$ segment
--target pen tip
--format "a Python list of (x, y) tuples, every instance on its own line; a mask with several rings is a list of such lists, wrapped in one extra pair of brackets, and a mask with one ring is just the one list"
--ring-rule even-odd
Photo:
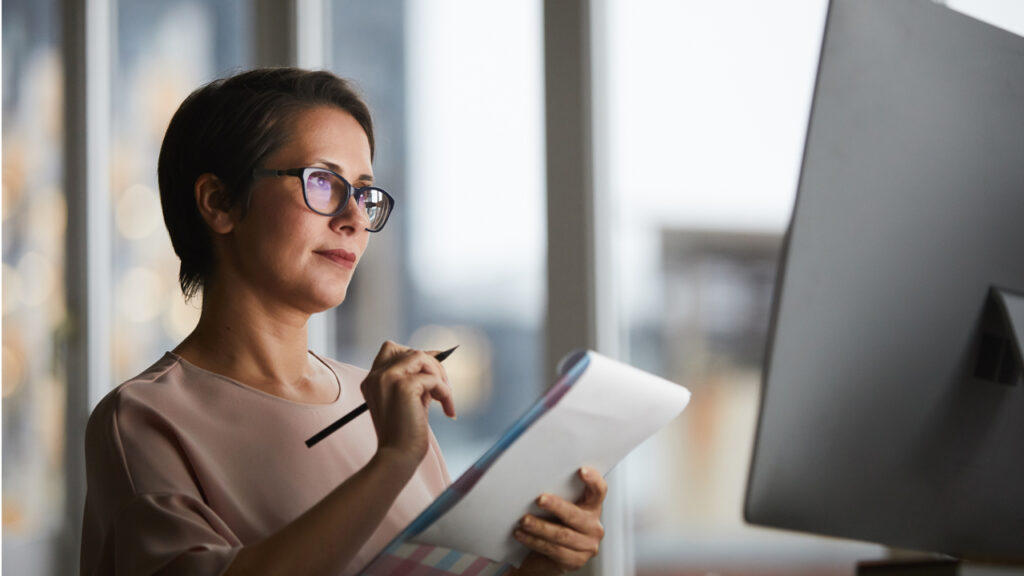
[(455, 351), (460, 345), (456, 345), (448, 349), (437, 354), (435, 357), (438, 361), (443, 361)]

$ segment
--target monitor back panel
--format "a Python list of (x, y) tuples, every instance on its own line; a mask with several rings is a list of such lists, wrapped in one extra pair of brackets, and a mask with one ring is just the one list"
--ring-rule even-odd
[(979, 320), (991, 285), (1024, 291), (1024, 39), (925, 0), (833, 0), (829, 10), (797, 199), (777, 288), (758, 430), (745, 507), (745, 518), (754, 523), (967, 556), (1024, 558), (1024, 385), (1004, 385), (972, 379)]

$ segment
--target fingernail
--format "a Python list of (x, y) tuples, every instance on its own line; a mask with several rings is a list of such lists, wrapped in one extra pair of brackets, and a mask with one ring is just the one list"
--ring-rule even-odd
[(545, 506), (549, 503), (549, 499), (546, 495), (542, 495), (537, 499), (537, 503), (541, 506)]
[(520, 522), (520, 526), (525, 527), (529, 527), (531, 522), (531, 520), (527, 517), (523, 517)]
[(580, 469), (580, 473), (581, 477), (585, 479), (589, 477), (590, 475), (590, 471), (589, 469), (585, 467), (581, 467)]

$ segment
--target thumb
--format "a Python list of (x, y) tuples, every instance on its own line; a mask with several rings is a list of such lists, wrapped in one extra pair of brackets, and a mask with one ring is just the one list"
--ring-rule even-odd
[(580, 508), (593, 510), (601, 508), (607, 492), (607, 484), (605, 480), (597, 471), (592, 468), (586, 467), (579, 468), (579, 475), (585, 484), (585, 488), (583, 494), (577, 503)]

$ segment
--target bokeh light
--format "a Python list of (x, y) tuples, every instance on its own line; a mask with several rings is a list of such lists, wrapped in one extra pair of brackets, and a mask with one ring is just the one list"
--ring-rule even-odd
[(19, 309), (22, 303), (23, 283), (21, 275), (17, 269), (4, 263), (2, 267), (2, 307), (3, 315), (5, 316)]
[(36, 196), (26, 207), (27, 228), (26, 233), (29, 244), (48, 254), (61, 254), (64, 250), (63, 244), (67, 222), (67, 203), (61, 190), (53, 187), (47, 187), (27, 192)]
[(443, 363), (454, 391), (456, 407), (459, 413), (470, 414), (486, 409), (491, 398), (493, 385), (493, 352), (490, 340), (486, 333), (479, 329), (468, 326), (450, 326), (428, 325), (416, 330), (411, 337), (410, 345), (418, 349), (439, 351), (458, 345), (458, 349)]
[(54, 295), (58, 274), (55, 263), (49, 258), (35, 251), (28, 251), (20, 258), (17, 267), (22, 280), (22, 302), (29, 307), (39, 306), (45, 303)]
[(117, 303), (118, 309), (123, 317), (132, 322), (140, 323), (149, 321), (160, 314), (165, 296), (163, 283), (159, 275), (147, 268), (136, 267), (129, 270), (121, 279), (118, 285), (117, 296)]
[(198, 295), (191, 300), (186, 302), (183, 296), (178, 294), (169, 297), (163, 316), (163, 325), (165, 333), (175, 342), (182, 340), (190, 334), (197, 324), (201, 310), (201, 295)]
[(139, 240), (150, 236), (160, 228), (162, 223), (162, 214), (159, 196), (157, 192), (146, 186), (139, 184), (134, 184), (123, 191), (117, 201), (115, 218), (118, 232), (125, 238), (133, 240)]
[(21, 386), (24, 375), (24, 356), (22, 348), (17, 340), (10, 334), (4, 334), (4, 343), (2, 349), (2, 394), (3, 398), (8, 398), (15, 394)]

